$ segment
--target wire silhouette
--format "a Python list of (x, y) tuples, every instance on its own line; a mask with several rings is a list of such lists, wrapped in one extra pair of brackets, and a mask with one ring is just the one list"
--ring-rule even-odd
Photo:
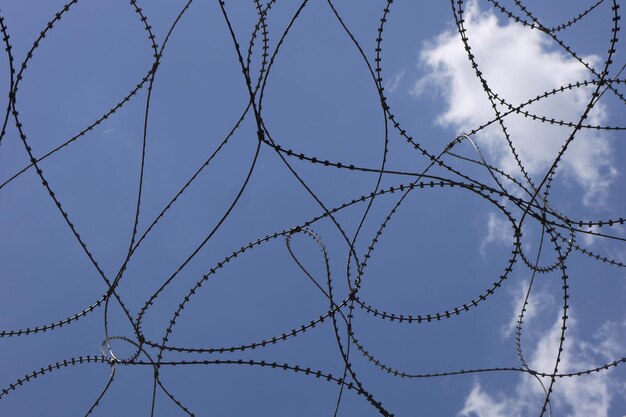
[[(0, 25), (8, 63), (7, 103), (0, 135), (0, 149), (9, 124), (13, 124), (31, 162), (0, 182), (0, 191), (25, 173), (34, 171), (72, 235), (108, 290), (74, 315), (32, 327), (0, 331), (0, 338), (21, 337), (53, 331), (71, 324), (99, 309), (104, 308), (103, 337), (99, 355), (72, 357), (36, 370), (1, 388), (0, 400), (18, 389), (28, 389), (28, 383), (62, 368), (91, 364), (110, 367), (110, 378), (85, 414), (90, 416), (106, 398), (106, 394), (115, 383), (116, 371), (123, 366), (147, 366), (153, 369), (151, 416), (155, 414), (157, 390), (166, 395), (183, 413), (192, 416), (195, 412), (173, 395), (160, 372), (164, 367), (183, 365), (197, 367), (223, 365), (274, 368), (305, 375), (340, 386), (333, 415), (338, 415), (344, 391), (351, 391), (363, 397), (381, 416), (394, 415), (359, 378), (353, 355), (361, 355), (383, 372), (400, 378), (425, 379), (494, 372), (524, 373), (535, 377), (545, 393), (539, 416), (551, 414), (551, 399), (557, 379), (607, 371), (626, 362), (626, 356), (590, 369), (567, 373), (559, 371), (568, 329), (569, 298), (568, 257), (576, 251), (595, 261), (623, 269), (625, 263), (593, 252), (575, 242), (579, 236), (590, 235), (619, 242), (625, 239), (598, 229), (624, 224), (626, 219), (573, 219), (553, 208), (549, 189), (569, 147), (583, 130), (626, 131), (626, 126), (604, 126), (587, 123), (588, 116), (603, 95), (611, 95), (625, 105), (626, 99), (620, 90), (626, 80), (622, 75), (625, 66), (615, 68), (614, 62), (620, 31), (619, 0), (599, 0), (570, 20), (553, 27), (546, 27), (521, 0), (514, 0), (515, 11), (496, 0), (488, 0), (494, 10), (507, 19), (543, 33), (588, 70), (590, 79), (554, 88), (520, 104), (511, 103), (493, 91), (472, 51), (472, 40), (466, 29), (466, 3), (462, 0), (450, 0), (452, 16), (471, 65), (491, 105), (494, 119), (450, 140), (442, 149), (428, 149), (424, 143), (409, 134), (393, 111), (386, 96), (382, 72), (383, 35), (395, 1), (386, 0), (376, 32), (375, 51), (364, 50), (331, 0), (325, 1), (365, 65), (378, 95), (378, 105), (385, 116), (384, 147), (379, 168), (360, 166), (351, 161), (330, 160), (281, 145), (265, 122), (263, 106), (270, 72), (283, 53), (281, 47), (310, 1), (302, 0), (274, 47), (270, 48), (268, 17), (277, 1), (252, 0), (258, 16), (249, 36), (237, 32), (232, 23), (233, 12), (225, 0), (218, 3), (232, 41), (228, 46), (236, 54), (248, 97), (240, 117), (212, 154), (179, 189), (144, 231), (140, 231), (149, 110), (155, 78), (170, 38), (192, 6), (190, 0), (180, 10), (162, 41), (157, 39), (147, 16), (135, 0), (129, 0), (131, 12), (136, 14), (145, 31), (153, 57), (152, 65), (140, 82), (101, 117), (58, 146), (39, 157), (34, 153), (20, 114), (20, 88), (30, 62), (49, 33), (59, 26), (79, 0), (71, 0), (53, 16), (33, 43), (21, 64), (14, 60), (9, 24), (0, 12)], [(410, 194), (422, 188), (460, 189), (495, 207), (510, 222), (513, 250), (502, 271), (488, 288), (461, 304), (429, 313), (405, 314), (379, 309), (361, 295), (364, 275), (387, 225)], [(292, 260), (328, 302), (326, 312), (281, 334), (240, 345), (212, 347), (177, 346), (169, 343), (179, 318), (201, 287), (225, 266), (238, 261), (237, 257), (275, 240), (283, 240)], [(106, 274), (70, 217), (41, 163), (77, 142), (136, 98), (141, 89), (147, 92), (138, 185), (131, 237), (122, 264), (114, 277)], [(533, 271), (515, 327), (516, 352), (520, 363), (514, 366), (413, 373), (388, 365), (369, 350), (356, 331), (355, 315), (368, 315), (383, 320), (410, 325), (450, 320), (480, 307), (483, 302), (496, 294), (520, 261)], [(245, 119), (254, 120), (258, 141), (246, 175), (220, 220), (136, 312), (126, 306), (125, 295), (120, 289), (127, 267), (148, 235), (155, 231), (164, 217), (228, 143)], [(242, 245), (211, 268), (190, 287), (169, 321), (164, 322), (161, 340), (148, 337), (144, 328), (145, 318), (162, 294), (207, 244), (227, 220), (249, 186), (261, 149), (271, 149), (301, 186), (319, 206), (320, 214), (298, 225), (290, 226)], [(525, 358), (523, 343), (524, 320), (536, 274), (558, 272), (562, 283), (560, 339), (552, 372), (534, 370)], [(218, 356), (264, 348), (302, 335), (322, 323), (331, 323), (343, 365), (341, 376), (295, 364)], [(507, 129), (507, 116), (520, 115), (540, 123), (570, 128), (569, 133), (545, 175), (538, 181), (532, 180)], [(374, 174), (378, 178), (370, 193), (330, 208), (311, 188), (294, 165), (295, 160), (334, 170)], [(603, 64), (594, 68), (561, 39), (559, 34), (601, 10), (606, 13), (611, 34)], [(324, 219), (332, 223), (347, 246), (346, 276), (349, 292), (344, 297), (337, 297), (330, 265), (331, 252), (314, 227)], [(582, 89), (592, 91), (578, 120), (559, 120), (528, 110), (536, 103), (561, 93)], [(473, 138), (492, 125), (499, 128), (514, 159), (518, 172), (507, 172), (489, 163)], [(388, 168), (387, 157), (391, 133), (401, 136), (426, 163), (422, 171), (408, 172)], [(357, 248), (357, 242), (376, 199), (395, 193), (395, 201), (363, 252)], [(309, 239), (320, 249), (326, 278), (319, 282), (302, 262), (292, 244), (294, 236)], [(537, 254), (526, 253), (521, 242), (523, 225), (533, 222), (542, 228)], [(111, 334), (110, 305), (120, 306), (133, 330), (133, 335)], [(365, 205), (355, 233), (348, 233), (336, 215), (356, 205)], [(467, 161), (488, 172), (490, 182), (483, 182), (456, 168), (452, 161)], [(117, 356), (110, 342), (117, 341), (131, 345), (134, 353), (126, 357)], [(408, 181), (385, 189), (382, 178), (391, 175), (400, 176)], [(551, 249), (557, 258), (552, 264), (540, 265), (541, 254)], [(463, 143), (469, 144), (476, 155), (472, 158), (460, 154), (456, 149)], [(164, 359), (166, 351), (188, 356), (175, 360)], [(191, 354), (216, 354), (205, 359)], [(259, 61), (256, 75), (253, 70), (253, 61)]]

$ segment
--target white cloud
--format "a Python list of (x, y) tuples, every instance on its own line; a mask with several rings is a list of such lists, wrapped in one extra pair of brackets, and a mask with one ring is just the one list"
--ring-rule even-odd
[[(624, 385), (611, 376), (611, 371), (604, 371), (580, 377), (562, 378), (557, 379), (551, 399), (552, 412), (565, 417), (608, 417), (613, 395), (624, 395)], [(545, 398), (543, 389), (536, 379), (529, 375), (522, 375), (518, 380), (512, 393), (499, 392), (494, 394), (489, 392), (477, 380), (468, 395), (463, 408), (458, 415), (462, 417), (517, 417), (538, 414)], [(559, 369), (560, 373), (573, 372), (592, 368), (620, 356), (620, 346), (624, 345), (624, 326), (611, 322), (605, 323), (593, 337), (593, 343), (580, 339), (576, 334), (576, 324), (571, 311), (565, 348), (562, 354)], [(561, 318), (559, 314), (551, 327), (538, 338), (529, 351), (529, 366), (539, 371), (550, 373), (553, 369), (557, 354), (561, 332)], [(545, 387), (549, 385), (550, 379), (546, 377), (541, 379)]]
[[(540, 314), (546, 311), (547, 307), (553, 305), (555, 299), (545, 292), (534, 290), (529, 297), (524, 316), (524, 324), (527, 328), (532, 320)], [(503, 337), (507, 338), (511, 336), (517, 325), (518, 319), (525, 300), (529, 284), (529, 280), (522, 280), (519, 284), (512, 292), (513, 300), (513, 313), (508, 324), (502, 328), (502, 333)]]
[(384, 88), (385, 92), (390, 93), (394, 93), (398, 90), (399, 84), (406, 72), (407, 71), (403, 69), (397, 73), (390, 79), (385, 83)]
[(494, 212), (489, 212), (487, 220), (487, 234), (483, 239), (480, 246), (480, 251), (484, 259), (486, 255), (485, 250), (488, 244), (496, 244), (505, 246), (513, 243), (512, 231), (510, 223), (504, 216), (499, 216)]
[[(557, 381), (553, 399), (554, 405), (559, 406), (569, 411), (568, 417), (608, 417), (613, 382), (607, 371), (583, 377), (564, 378)], [(568, 328), (569, 333), (567, 346), (562, 355), (559, 372), (572, 372), (592, 368), (602, 363), (607, 358), (585, 349), (588, 344), (572, 335), (575, 331), (575, 322), (571, 319)], [(530, 364), (533, 368), (549, 372), (554, 367), (561, 330), (561, 320), (559, 316), (550, 330), (539, 340)], [(608, 335), (611, 344), (617, 343), (616, 335)], [(548, 378), (542, 379), (546, 385), (550, 382)], [(538, 392), (540, 396), (543, 392)]]
[(470, 393), (467, 398), (463, 409), (459, 413), (459, 415), (468, 417), (472, 416), (487, 417), (506, 417), (511, 416), (511, 410), (507, 406), (506, 401), (496, 400), (483, 390), (479, 383), (475, 383)]
[[(591, 78), (589, 71), (576, 60), (553, 48), (547, 35), (513, 22), (501, 24), (493, 13), (480, 11), (476, 1), (469, 1), (466, 10), (465, 19), (468, 37), (478, 64), (492, 90), (511, 104), (517, 105), (554, 88)], [(411, 93), (417, 96), (433, 85), (444, 97), (447, 109), (436, 119), (439, 124), (452, 127), (461, 132), (468, 131), (494, 118), (495, 114), (468, 59), (459, 35), (455, 32), (447, 31), (438, 36), (421, 51), (420, 59), (428, 74), (414, 84)], [(582, 187), (584, 204), (601, 206), (617, 173), (611, 157), (611, 146), (605, 134), (589, 130), (579, 132), (567, 152), (561, 166), (564, 176)], [(505, 124), (524, 166), (535, 180), (542, 178), (573, 128), (548, 125), (513, 113), (505, 118)], [(525, 108), (530, 113), (577, 123), (590, 97), (591, 88), (580, 88), (555, 95)], [(475, 139), (486, 150), (490, 160), (494, 160), (499, 167), (517, 176), (521, 175), (499, 125), (495, 124), (478, 133)], [(607, 107), (598, 103), (586, 121), (592, 124), (601, 124), (607, 120)], [(599, 63), (598, 56), (585, 56), (585, 60), (593, 65)]]
[[(594, 244), (597, 240), (597, 236), (592, 234), (582, 233), (578, 234), (582, 236), (582, 240), (586, 246), (590, 246)], [(581, 229), (589, 232), (599, 232), (599, 227), (594, 225), (589, 227), (584, 225)]]

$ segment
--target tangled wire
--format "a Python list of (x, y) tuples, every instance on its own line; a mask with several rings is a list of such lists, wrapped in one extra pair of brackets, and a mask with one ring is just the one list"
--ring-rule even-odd
[[(40, 368), (0, 388), (0, 400), (19, 390), (28, 390), (30, 382), (63, 368), (95, 364), (111, 368), (108, 380), (84, 415), (92, 415), (105, 400), (120, 368), (147, 367), (153, 370), (151, 416), (159, 412), (155, 398), (160, 391), (183, 413), (192, 416), (199, 412), (175, 395), (176, 390), (163, 374), (163, 370), (174, 366), (209, 367), (220, 365), (280, 369), (339, 386), (333, 415), (338, 415), (345, 393), (350, 392), (364, 398), (379, 415), (393, 416), (393, 406), (385, 405), (362, 378), (355, 356), (364, 359), (384, 374), (404, 379), (427, 379), (486, 373), (519, 373), (533, 376), (545, 394), (538, 410), (540, 416), (552, 415), (551, 397), (560, 379), (604, 372), (626, 362), (626, 357), (575, 372), (562, 372), (559, 366), (565, 351), (570, 311), (568, 265), (571, 254), (582, 253), (591, 260), (622, 269), (626, 266), (618, 257), (603, 256), (576, 242), (580, 236), (592, 236), (620, 243), (626, 239), (601, 230), (625, 224), (625, 217), (598, 220), (574, 219), (557, 209), (550, 188), (566, 154), (580, 133), (588, 130), (623, 131), (626, 127), (589, 124), (590, 114), (602, 97), (611, 96), (626, 105), (626, 98), (620, 90), (626, 81), (620, 77), (624, 68), (614, 64), (620, 30), (619, 0), (599, 0), (570, 20), (553, 27), (546, 27), (521, 0), (514, 0), (514, 9), (497, 0), (488, 1), (502, 17), (546, 36), (588, 70), (589, 78), (544, 92), (523, 103), (512, 103), (493, 90), (473, 52), (471, 35), (466, 28), (467, 4), (462, 0), (450, 0), (452, 16), (468, 60), (490, 103), (494, 118), (436, 147), (410, 135), (388, 101), (382, 70), (383, 34), (396, 3), (386, 0), (377, 28), (373, 55), (363, 48), (331, 0), (325, 2), (365, 65), (384, 117), (384, 144), (378, 168), (358, 164), (354, 161), (338, 161), (286, 147), (267, 121), (263, 108), (272, 69), (283, 56), (283, 46), (310, 1), (302, 0), (284, 29), (273, 29), (269, 22), (276, 0), (253, 0), (257, 18), (246, 41), (232, 22), (235, 4), (219, 0), (219, 8), (232, 42), (222, 47), (231, 49), (238, 62), (247, 96), (244, 111), (219, 145), (150, 222), (142, 230), (145, 165), (149, 158), (148, 119), (155, 81), (170, 39), (192, 8), (192, 0), (182, 6), (163, 39), (156, 39), (150, 20), (135, 0), (128, 0), (145, 31), (153, 56), (152, 66), (138, 84), (104, 114), (58, 146), (43, 154), (35, 153), (20, 114), (20, 88), (33, 57), (79, 1), (71, 0), (49, 20), (19, 64), (15, 59), (10, 25), (0, 13), (0, 24), (8, 65), (8, 98), (0, 138), (0, 153), (12, 124), (31, 162), (7, 177), (0, 178), (0, 193), (26, 174), (35, 173), (87, 260), (106, 285), (106, 291), (83, 310), (58, 320), (15, 330), (0, 330), (0, 339), (23, 337), (56, 331), (103, 310), (102, 340), (99, 355), (75, 356)], [(424, 188), (459, 189), (496, 208), (510, 223), (512, 250), (504, 268), (487, 288), (459, 304), (426, 313), (403, 314), (376, 306), (360, 291), (366, 281), (367, 266), (372, 262), (389, 225), (409, 196)], [(314, 283), (316, 295), (325, 298), (326, 311), (282, 333), (242, 344), (218, 347), (175, 345), (170, 342), (179, 319), (207, 282), (257, 248), (279, 240), (284, 241), (289, 256), (301, 274)], [(43, 162), (70, 148), (138, 98), (140, 90), (146, 92), (145, 110), (139, 174), (131, 238), (120, 266), (114, 274), (106, 273), (75, 223), (55, 184), (43, 168)], [(470, 313), (493, 297), (522, 262), (532, 273), (515, 326), (515, 343), (519, 364), (511, 366), (415, 373), (392, 366), (373, 353), (356, 329), (356, 318), (365, 316), (409, 326), (452, 320)], [(215, 225), (205, 235), (203, 239), (165, 279), (158, 277), (158, 286), (136, 311), (130, 307), (123, 286), (129, 268), (148, 236), (153, 235), (161, 223), (205, 170), (213, 165), (241, 125), (251, 119), (256, 129), (256, 148), (242, 184)], [(146, 327), (147, 316), (160, 308), (159, 301), (230, 219), (250, 186), (261, 150), (273, 152), (303, 190), (316, 203), (319, 214), (244, 244), (209, 268), (187, 290), (169, 318)], [(553, 368), (549, 371), (534, 369), (525, 357), (522, 341), (523, 326), (536, 276), (552, 273), (561, 275), (561, 328)], [(298, 338), (320, 325), (330, 323), (341, 363), (340, 375), (301, 364), (238, 357)], [(507, 118), (513, 115), (529, 118), (539, 123), (567, 128), (568, 134), (544, 176), (537, 181), (528, 172), (507, 129)], [(331, 207), (305, 180), (300, 163), (340, 173), (375, 175), (376, 180), (370, 192)], [(611, 34), (602, 66), (589, 63), (561, 39), (560, 34), (601, 9), (608, 13)], [(565, 92), (589, 91), (587, 103), (577, 120), (559, 120), (531, 111), (532, 105)], [(498, 128), (516, 164), (514, 173), (489, 162), (475, 139), (487, 128)], [(394, 135), (405, 140), (424, 166), (414, 173), (390, 168), (387, 159)], [(346, 290), (341, 290), (330, 259), (339, 257), (316, 227), (323, 221), (330, 222), (344, 248)], [(300, 257), (294, 240), (310, 240), (319, 250), (324, 280)], [(371, 218), (375, 203), (385, 198), (393, 202), (370, 238), (364, 236), (365, 225)], [(536, 253), (531, 254), (521, 241), (525, 225), (534, 224), (541, 230)], [(355, 207), (362, 207), (355, 230), (350, 232), (341, 216)], [(383, 178), (408, 178), (408, 182), (385, 187)], [(127, 334), (117, 333), (118, 321), (127, 321), (132, 331)], [(554, 261), (546, 265), (539, 260), (545, 251), (553, 250)], [(122, 344), (132, 351), (123, 356), (113, 347)], [(111, 309), (120, 307), (124, 317), (112, 318)], [(472, 158), (459, 151), (464, 145), (473, 150)], [(469, 164), (473, 169), (464, 170), (458, 167), (459, 160)], [(150, 336), (157, 327), (163, 336)], [(20, 277), (3, 277), (3, 281), (16, 280)], [(477, 171), (487, 175), (486, 179), (477, 177)], [(270, 44), (270, 31), (277, 42)]]

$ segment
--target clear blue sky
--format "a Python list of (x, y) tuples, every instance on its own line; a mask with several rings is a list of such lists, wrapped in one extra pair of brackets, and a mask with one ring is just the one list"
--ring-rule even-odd
[[(387, 171), (421, 173), (431, 162), (404, 139), (382, 111), (377, 88), (364, 60), (326, 1), (310, 0), (287, 35), (267, 76), (262, 105), (263, 124), (277, 145), (314, 158), (373, 169), (363, 173), (286, 157), (291, 167), (320, 201), (316, 201), (271, 147), (259, 144), (254, 114), (249, 110), (237, 131), (135, 250), (116, 291), (133, 317), (174, 272), (176, 276), (146, 313), (141, 324), (145, 337), (159, 344), (178, 306), (195, 283), (234, 251), (264, 236), (302, 225), (329, 210), (375, 191), (388, 128)], [(423, 315), (451, 310), (480, 296), (503, 272), (514, 249), (510, 222), (497, 205), (462, 187), (428, 187), (410, 192), (383, 231), (364, 269), (359, 297), (375, 308), (400, 315)], [(143, 183), (137, 237), (141, 236), (181, 187), (220, 145), (246, 109), (250, 97), (219, 1), (193, 1), (169, 38), (154, 79), (147, 123)], [(141, 82), (153, 66), (152, 46), (139, 15), (128, 1), (79, 1), (44, 37), (24, 71), (15, 106), (35, 157), (41, 157), (100, 118)], [(468, 132), (494, 117), (464, 53), (449, 2), (393, 2), (383, 33), (382, 74), (387, 100), (402, 129), (432, 154), (438, 155), (460, 132)], [(108, 289), (32, 168), (0, 188), (0, 331), (36, 327), (72, 316), (96, 302)], [(135, 219), (148, 83), (122, 108), (74, 142), (38, 164), (106, 278), (114, 279), (128, 252)], [(200, 348), (236, 346), (278, 336), (326, 314), (329, 301), (292, 259), (282, 236), (240, 254), (204, 283), (183, 310), (167, 342), (172, 346)], [(412, 374), (499, 367), (520, 367), (513, 326), (533, 273), (517, 255), (513, 270), (491, 298), (457, 317), (430, 323), (398, 323), (372, 316), (356, 305), (352, 326), (356, 339), (383, 364)], [(185, 365), (160, 368), (161, 383), (196, 416), (333, 416), (340, 389), (336, 383), (283, 370), (235, 365)], [(351, 344), (350, 361), (362, 386), (396, 416), (455, 416), (490, 417), (540, 415), (543, 399), (537, 380), (517, 372), (496, 372), (422, 379), (396, 378), (371, 363)], [(542, 32), (514, 24), (485, 0), (465, 3), (468, 34), (483, 73), (502, 97), (515, 106), (559, 86), (596, 77)], [(562, 372), (590, 369), (626, 356), (625, 271), (574, 251), (566, 259), (570, 308)], [(623, 131), (583, 130), (557, 171), (549, 198), (552, 207), (573, 219), (598, 220), (624, 217), (625, 198)], [(0, 339), (0, 391), (27, 374), (57, 361), (100, 353), (105, 313), (103, 304), (77, 321), (52, 331)], [(65, 368), (37, 378), (0, 398), (0, 416), (83, 416), (106, 385), (112, 368), (100, 363)], [(225, 354), (163, 353), (163, 361), (234, 359), (283, 362), (342, 376), (344, 366), (330, 318), (299, 336), (262, 348)], [(563, 298), (561, 272), (536, 274), (521, 341), (527, 361), (537, 370), (552, 373), (557, 352)], [(556, 380), (552, 404), (553, 416), (621, 416), (626, 414), (626, 364), (596, 375)], [(572, 128), (548, 126), (514, 114), (504, 119), (533, 181), (538, 185)], [(93, 415), (150, 416), (153, 387), (152, 366), (116, 365), (116, 378)], [(17, 71), (39, 33), (64, 5), (61, 1), (0, 0)], [(594, 68), (602, 68), (609, 46), (612, 2), (605, 1), (575, 26), (554, 33)], [(386, 1), (340, 1), (332, 3), (374, 67), (377, 31)], [(325, 244), (336, 303), (348, 296), (346, 269), (350, 251), (336, 224), (326, 218), (309, 225)], [(526, 108), (530, 112), (576, 123), (593, 89), (569, 90)], [(499, 128), (489, 128), (472, 135), (488, 162), (523, 181)], [(377, 196), (360, 230), (354, 247), (360, 262), (401, 192)], [(30, 162), (12, 117), (0, 145), (0, 185)], [(160, 48), (184, 1), (139, 1)], [(312, 238), (297, 233), (290, 243), (299, 261), (326, 291), (325, 259)], [(225, 7), (244, 55), (258, 17), (253, 2), (229, 1)], [(267, 15), (270, 57), (300, 2), (278, 0)], [(588, 119), (590, 124), (625, 126), (624, 103), (608, 90)], [(576, 244), (603, 257), (626, 263), (623, 241), (576, 233)], [(548, 28), (564, 23), (596, 2), (564, 8), (532, 1), (525, 3)], [(108, 335), (138, 338), (118, 302), (111, 298), (108, 310)], [(364, 397), (345, 390), (338, 416), (380, 416)], [(367, 200), (339, 211), (334, 219), (352, 239), (367, 207)], [(446, 154), (443, 161), (489, 187), (499, 188), (486, 169)], [(534, 261), (540, 243), (541, 223), (525, 218), (521, 246)], [(187, 415), (157, 388), (154, 416)], [(415, 175), (383, 174), (379, 189), (413, 182)], [(8, 94), (10, 84), (8, 55), (0, 54), (0, 87)], [(557, 259), (554, 244), (546, 238), (540, 264), (549, 266)], [(252, 76), (257, 79), (262, 51), (259, 34), (252, 56)], [(608, 76), (614, 77), (626, 60), (620, 42)], [(494, 197), (519, 221), (523, 213), (509, 198)], [(113, 341), (113, 350), (120, 359), (135, 351), (128, 343)], [(440, 166), (427, 172), (453, 181), (466, 181)], [(478, 158), (467, 140), (453, 149), (464, 157)], [(220, 223), (251, 171), (250, 179), (226, 220)], [(623, 225), (596, 231), (624, 238)], [(219, 223), (217, 230), (185, 266), (179, 268)], [(521, 190), (505, 180), (510, 195), (529, 199)], [(346, 325), (339, 319), (340, 338), (346, 347)], [(512, 0), (501, 3), (522, 14)], [(159, 349), (147, 348), (154, 359)], [(614, 87), (624, 95), (624, 83)]]

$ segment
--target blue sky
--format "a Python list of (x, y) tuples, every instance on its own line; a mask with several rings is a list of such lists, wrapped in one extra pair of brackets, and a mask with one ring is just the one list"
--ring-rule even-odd
[[(294, 233), (288, 249), (283, 235), (261, 242), (220, 267), (226, 257), (262, 237), (307, 224), (325, 211), (381, 189), (411, 184), (421, 172), (444, 179), (445, 185), (411, 190), (386, 224), (361, 275), (360, 300), (378, 310), (405, 316), (436, 314), (469, 303), (498, 281), (514, 251), (513, 233), (525, 211), (514, 203), (530, 197), (510, 180), (501, 180), (509, 196), (493, 194), (492, 201), (459, 184), (469, 180), (435, 164), (408, 143), (381, 107), (379, 92), (367, 65), (375, 66), (377, 32), (386, 1), (332, 3), (365, 54), (366, 62), (326, 1), (310, 0), (286, 36), (266, 77), (260, 109), (266, 134), (283, 149), (369, 171), (342, 169), (282, 154), (258, 140), (256, 119), (250, 109), (226, 143), (220, 146), (246, 110), (250, 95), (219, 2), (192, 2), (172, 32), (154, 75), (145, 134), (145, 156), (136, 242), (189, 179), (215, 153), (213, 158), (146, 236), (131, 257), (115, 291), (135, 320), (149, 298), (174, 275), (141, 318), (144, 337), (159, 344), (179, 305), (204, 275), (217, 268), (185, 305), (168, 337), (169, 346), (207, 349), (249, 344), (287, 333), (328, 313), (329, 302), (307, 273), (325, 290), (329, 270), (336, 304), (349, 296), (358, 266), (342, 233), (355, 240), (354, 250), (361, 264), (379, 229), (403, 194), (398, 191), (377, 196), (366, 214), (369, 200), (358, 202), (308, 225), (312, 234)], [(521, 366), (516, 347), (515, 326), (532, 279), (521, 340), (524, 356), (531, 369), (551, 374), (558, 354), (563, 308), (562, 270), (534, 274), (517, 255), (511, 272), (488, 300), (451, 319), (409, 324), (376, 317), (355, 304), (349, 362), (363, 387), (393, 415), (488, 417), (540, 415), (545, 396), (538, 380), (521, 372), (485, 372), (433, 378), (399, 378), (382, 371), (355, 348), (354, 339), (386, 366), (411, 374)], [(150, 39), (131, 2), (84, 2), (74, 3), (36, 48), (20, 82), (15, 107), (33, 153), (38, 159), (101, 118), (149, 74), (154, 62)], [(0, 331), (32, 328), (65, 319), (95, 303), (109, 289), (32, 168), (6, 183), (30, 161), (12, 117), (0, 147)], [(396, 123), (429, 153), (439, 155), (454, 138), (492, 120), (495, 113), (468, 60), (448, 2), (395, 2), (386, 17), (381, 55), (381, 85)], [(114, 114), (38, 165), (103, 274), (112, 281), (125, 261), (133, 233), (142, 158), (148, 82)], [(159, 381), (194, 415), (333, 416), (340, 386), (314, 376), (266, 367), (226, 364), (161, 366)], [(513, 22), (486, 0), (464, 2), (465, 28), (476, 59), (492, 90), (514, 107), (557, 87), (598, 78), (545, 33)], [(569, 285), (567, 330), (559, 372), (577, 372), (619, 360), (626, 355), (626, 312), (623, 268), (601, 262), (573, 249), (564, 263)], [(626, 192), (622, 160), (626, 153), (622, 130), (581, 129), (563, 157), (550, 188), (549, 206), (571, 219), (602, 220), (622, 218)], [(71, 358), (97, 355), (106, 333), (104, 303), (80, 319), (52, 331), (0, 338), (1, 391), (32, 371)], [(85, 415), (105, 386), (113, 369), (105, 362), (72, 366), (40, 376), (0, 398), (0, 415)], [(278, 343), (234, 353), (162, 353), (163, 362), (230, 360), (280, 362), (342, 376), (345, 367), (330, 318), (315, 327)], [(553, 416), (605, 417), (626, 415), (626, 375), (623, 364), (592, 375), (556, 379), (550, 401)], [(114, 380), (92, 415), (189, 415), (158, 388), (153, 400), (153, 370), (142, 353), (139, 364), (116, 364)], [(573, 128), (542, 123), (516, 113), (502, 119), (529, 177), (538, 185)], [(65, 3), (0, 0), (0, 11), (10, 36), (15, 68), (19, 68), (34, 40)], [(575, 25), (554, 34), (598, 73), (605, 63), (611, 35), (612, 3), (605, 0)], [(577, 124), (593, 91), (593, 85), (560, 92), (524, 108), (530, 113)], [(497, 123), (470, 136), (487, 163), (527, 185)], [(185, 2), (138, 2), (160, 47)], [(258, 16), (253, 2), (231, 1), (224, 7), (244, 56)], [(573, 8), (533, 0), (524, 3), (546, 27), (555, 27), (595, 4), (587, 0)], [(588, 125), (624, 126), (623, 101), (608, 90), (588, 114)], [(601, 257), (626, 263), (623, 241), (575, 231), (575, 244)], [(270, 57), (301, 3), (276, 1), (267, 14)], [(139, 339), (117, 300), (111, 298), (106, 311), (108, 335)], [(486, 168), (446, 153), (441, 161), (489, 188), (500, 189)], [(542, 233), (541, 223), (526, 215), (519, 244), (528, 258), (536, 259)], [(363, 396), (346, 389), (336, 415), (381, 415)], [(545, 238), (539, 264), (548, 267), (559, 259), (554, 243)], [(624, 52), (619, 41), (608, 76), (623, 79)], [(624, 225), (578, 228), (624, 239)], [(262, 53), (260, 34), (252, 52), (251, 79), (258, 78)], [(110, 348), (119, 359), (133, 354), (132, 344), (113, 339)], [(10, 84), (8, 55), (0, 57), (0, 83), (8, 94)], [(452, 149), (461, 157), (478, 159), (476, 149), (466, 139)], [(346, 325), (337, 314), (341, 347), (348, 346)], [(387, 131), (386, 171), (377, 187)], [(160, 349), (146, 347), (146, 352), (155, 360)], [(511, 0), (501, 4), (523, 15)], [(614, 88), (623, 95), (623, 81)]]

